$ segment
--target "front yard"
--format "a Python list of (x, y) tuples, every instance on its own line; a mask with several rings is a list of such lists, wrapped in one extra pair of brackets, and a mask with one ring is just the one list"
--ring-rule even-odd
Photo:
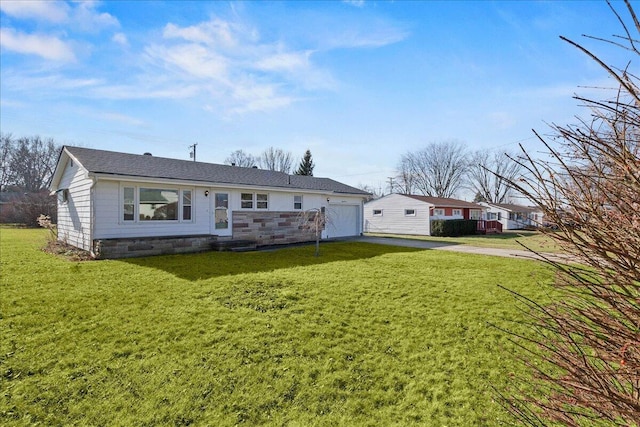
[(0, 281), (0, 425), (236, 425), (321, 426), (435, 425), (497, 425), (508, 418), (490, 387), (504, 389), (522, 368), (514, 361), (521, 351), (488, 321), (512, 328), (522, 316), (500, 284), (541, 300), (544, 293), (539, 284), (550, 281), (553, 273), (539, 262), (358, 243), (323, 243), (320, 258), (314, 257), (312, 245), (269, 252), (221, 253), (155, 257), (125, 261), (71, 262), (40, 251), (46, 238), (44, 231), (1, 229), (0, 233), (2, 274)]

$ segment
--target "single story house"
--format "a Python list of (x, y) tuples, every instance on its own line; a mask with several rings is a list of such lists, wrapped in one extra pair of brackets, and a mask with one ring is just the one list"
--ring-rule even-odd
[(315, 240), (315, 233), (302, 225), (311, 210), (326, 213), (327, 222), (322, 233), (322, 239), (360, 235), (363, 229), (363, 204), (369, 193), (327, 178), (292, 175), (275, 171), (156, 157), (148, 154), (140, 155), (68, 146), (64, 146), (61, 151), (49, 189), (58, 196), (58, 239), (79, 248), (90, 251), (95, 258), (115, 258), (207, 250), (218, 241), (248, 241), (260, 245), (281, 244)]
[(500, 204), (496, 203), (480, 202), (480, 204), (486, 208), (486, 220), (496, 220), (500, 222), (505, 230), (510, 230), (530, 228), (536, 228), (542, 225), (543, 216), (543, 212), (538, 208), (523, 206), (512, 204)]
[(477, 204), (450, 198), (441, 198), (416, 195), (391, 194), (366, 203), (364, 209), (364, 232), (377, 233), (430, 235), (431, 220), (470, 219), (482, 220), (485, 208)]

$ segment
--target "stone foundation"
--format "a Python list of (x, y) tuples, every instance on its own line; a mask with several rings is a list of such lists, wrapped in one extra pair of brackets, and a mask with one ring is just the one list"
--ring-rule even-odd
[(233, 238), (236, 239), (256, 241), (257, 245), (275, 245), (314, 241), (315, 237), (313, 230), (306, 229), (305, 225), (304, 213), (300, 212), (246, 211), (233, 211)]
[(93, 241), (93, 249), (96, 259), (111, 259), (150, 256), (156, 255), (200, 252), (210, 250), (212, 242), (217, 241), (217, 236), (205, 235), (200, 235), (196, 236), (191, 236), (135, 238), (98, 239)]

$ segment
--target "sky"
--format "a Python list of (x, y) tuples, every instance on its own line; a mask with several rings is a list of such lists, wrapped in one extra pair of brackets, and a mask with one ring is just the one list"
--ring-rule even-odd
[[(0, 131), (19, 137), (37, 135), (63, 144), (189, 160), (190, 145), (197, 143), (197, 161), (221, 163), (236, 149), (256, 156), (270, 146), (292, 152), (297, 163), (309, 148), (316, 166), (313, 175), (332, 178), (353, 186), (367, 185), (385, 191), (403, 153), (419, 150), (431, 142), (460, 141), (471, 150), (516, 151), (521, 143), (531, 154), (543, 152), (531, 129), (549, 135), (551, 123), (566, 125), (590, 114), (573, 96), (577, 95), (601, 99), (611, 95), (602, 89), (615, 87), (602, 68), (580, 51), (560, 39), (560, 35), (583, 44), (609, 64), (625, 66), (630, 56), (620, 49), (582, 35), (610, 38), (623, 32), (616, 18), (604, 1), (292, 1), (288, 2), (128, 1), (0, 1)], [(613, 2), (617, 10), (626, 17), (623, 2)]]

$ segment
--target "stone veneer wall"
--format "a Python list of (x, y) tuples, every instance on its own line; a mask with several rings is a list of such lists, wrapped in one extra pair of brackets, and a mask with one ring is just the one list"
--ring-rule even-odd
[(165, 254), (190, 253), (210, 250), (212, 242), (217, 240), (217, 236), (205, 235), (198, 235), (196, 236), (181, 236), (133, 238), (98, 239), (93, 241), (93, 245), (94, 253), (97, 259), (111, 259), (149, 256)]
[(244, 240), (254, 240), (259, 245), (286, 244), (311, 241), (315, 240), (315, 236), (312, 230), (305, 230), (302, 225), (303, 221), (300, 212), (272, 211), (233, 211), (233, 239)]

